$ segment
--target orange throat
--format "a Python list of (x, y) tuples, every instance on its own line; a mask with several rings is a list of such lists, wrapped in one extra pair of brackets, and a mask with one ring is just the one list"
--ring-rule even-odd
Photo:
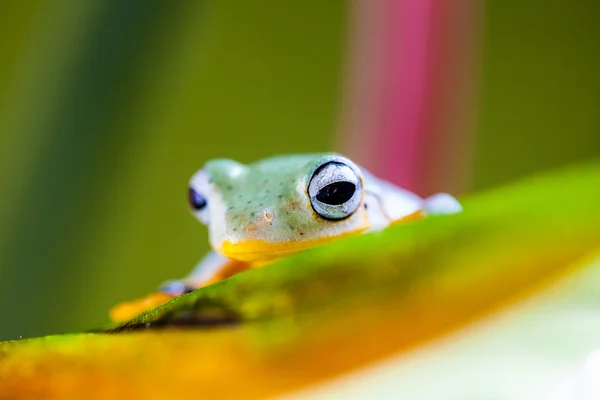
[(230, 259), (251, 263), (253, 266), (259, 266), (298, 252), (336, 240), (345, 237), (355, 235), (364, 231), (367, 228), (361, 228), (340, 235), (297, 241), (271, 242), (255, 239), (240, 241), (238, 242), (224, 241), (216, 251)]

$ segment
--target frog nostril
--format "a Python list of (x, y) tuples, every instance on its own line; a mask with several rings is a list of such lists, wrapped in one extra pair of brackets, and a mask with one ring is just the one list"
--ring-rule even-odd
[(264, 209), (263, 212), (264, 219), (270, 224), (272, 224), (272, 222), (275, 216), (273, 212), (267, 209)]

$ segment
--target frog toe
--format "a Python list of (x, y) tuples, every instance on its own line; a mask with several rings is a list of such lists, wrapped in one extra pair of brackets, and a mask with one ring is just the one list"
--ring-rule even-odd
[(440, 215), (457, 213), (462, 211), (462, 207), (458, 200), (452, 196), (446, 193), (439, 193), (425, 199), (424, 210), (429, 215)]
[(189, 285), (185, 281), (179, 280), (172, 280), (164, 283), (160, 286), (159, 291), (167, 294), (173, 296), (178, 296), (193, 291), (195, 288)]

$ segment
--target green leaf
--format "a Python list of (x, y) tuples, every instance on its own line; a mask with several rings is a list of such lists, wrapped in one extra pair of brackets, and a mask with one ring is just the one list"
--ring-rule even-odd
[[(0, 396), (41, 397), (82, 396), (91, 376), (107, 381), (100, 393), (111, 397), (139, 395), (154, 397), (183, 395), (198, 386), (206, 396), (255, 398), (282, 393), (344, 372), (435, 338), (543, 288), (588, 264), (583, 261), (598, 250), (600, 234), (600, 163), (596, 162), (541, 176), (465, 199), (463, 213), (426, 219), (338, 241), (241, 274), (170, 301), (127, 322), (106, 328), (112, 335), (99, 333), (59, 336), (5, 343), (0, 346)], [(149, 389), (148, 382), (158, 382)]]

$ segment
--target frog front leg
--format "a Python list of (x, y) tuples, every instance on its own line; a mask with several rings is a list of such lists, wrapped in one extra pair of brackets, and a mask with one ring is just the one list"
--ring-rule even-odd
[(211, 251), (197, 263), (190, 274), (181, 280), (173, 280), (165, 282), (159, 289), (160, 291), (173, 296), (178, 296), (182, 294), (187, 293), (199, 288), (222, 280), (250, 268), (250, 264), (243, 262), (230, 259), (218, 253)]
[(150, 294), (143, 298), (119, 304), (110, 310), (110, 318), (114, 321), (124, 321), (132, 318), (143, 312), (154, 308), (165, 303), (173, 298), (196, 289), (224, 279), (251, 267), (248, 263), (232, 260), (212, 251), (204, 257), (197, 264), (189, 275), (181, 280), (168, 281), (160, 287), (158, 291)]

